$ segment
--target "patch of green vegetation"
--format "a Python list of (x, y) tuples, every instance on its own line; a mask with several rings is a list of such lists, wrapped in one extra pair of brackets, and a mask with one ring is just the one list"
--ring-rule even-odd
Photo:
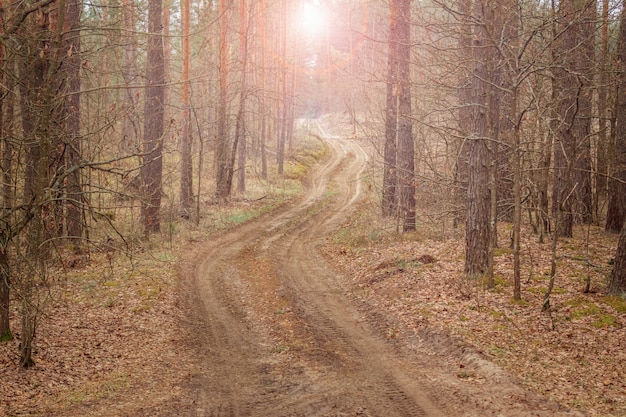
[(237, 213), (231, 214), (231, 215), (227, 217), (226, 221), (233, 224), (238, 224), (243, 223), (250, 220), (250, 219), (254, 217), (254, 213), (252, 212), (239, 212)]
[(279, 354), (282, 353), (289, 351), (289, 346), (280, 344), (282, 345), (280, 345), (276, 346), (275, 351), (275, 352)]
[[(526, 300), (522, 299), (518, 300), (511, 298), (510, 302), (511, 304), (523, 307), (526, 307), (530, 305), (530, 303)], [(518, 314), (519, 312), (515, 313)]]
[(498, 357), (502, 357), (506, 354), (506, 350), (503, 349), (493, 345), (489, 347), (489, 351), (494, 355)]
[(399, 259), (396, 261), (396, 265), (399, 270), (413, 269), (422, 266), (422, 264), (414, 260)]
[(131, 379), (128, 373), (122, 372), (112, 372), (105, 380), (95, 381), (82, 385), (77, 389), (69, 394), (69, 400), (74, 403), (79, 403), (89, 401), (95, 401), (111, 397), (124, 388), (128, 388), (131, 384)]
[(505, 314), (499, 311), (493, 310), (489, 310), (488, 313), (489, 314), (493, 317), (497, 319), (504, 318), (505, 316)]
[(599, 315), (593, 322), (592, 325), (597, 328), (619, 327), (619, 323), (616, 317), (608, 313), (604, 313)]
[(471, 378), (475, 377), (475, 374), (471, 372), (464, 371), (463, 372), (459, 372), (456, 376), (461, 379), (464, 379)]
[(0, 342), (8, 342), (13, 340), (13, 336), (11, 331), (10, 328), (7, 332), (1, 335), (0, 336)]
[(607, 296), (602, 298), (602, 302), (610, 306), (615, 309), (618, 313), (622, 314), (626, 313), (626, 299), (623, 298), (618, 296)]
[(591, 325), (597, 328), (603, 328), (615, 326), (615, 327), (620, 326), (618, 319), (613, 315), (604, 311), (599, 305), (585, 298), (580, 297), (568, 301), (566, 305), (570, 306), (572, 310), (570, 316), (565, 319), (582, 319), (588, 317), (592, 318)]
[(493, 256), (496, 257), (502, 256), (513, 253), (513, 249), (512, 249), (509, 247), (499, 247), (493, 249)]
[(603, 313), (603, 310), (596, 304), (591, 301), (583, 298), (575, 298), (564, 303), (572, 308), (572, 312), (571, 317), (574, 319), (578, 319), (594, 315), (599, 315)]
[[(500, 287), (507, 287), (511, 285), (511, 283), (502, 275), (498, 274), (494, 274), (493, 279), (493, 283), (495, 288)], [(486, 288), (490, 287), (489, 286), (489, 277), (485, 275), (482, 279), (482, 285)]]
[(175, 260), (175, 255), (170, 252), (167, 251), (163, 252), (155, 254), (155, 258), (160, 261), (165, 262), (171, 262)]

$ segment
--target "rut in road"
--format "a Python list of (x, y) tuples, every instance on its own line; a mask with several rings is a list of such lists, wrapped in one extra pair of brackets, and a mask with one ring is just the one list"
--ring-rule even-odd
[[(330, 156), (312, 177), (308, 191), (300, 202), (242, 226), (217, 238), (202, 251), (194, 273), (194, 308), (197, 320), (202, 322), (198, 345), (204, 363), (196, 408), (189, 415), (218, 416), (444, 416), (442, 412), (429, 400), (422, 387), (423, 377), (395, 354), (388, 344), (372, 331), (342, 294), (335, 273), (317, 251), (317, 245), (348, 218), (362, 195), (360, 179), (366, 167), (367, 157), (357, 142), (339, 138), (328, 138)], [(286, 331), (271, 316), (277, 313), (269, 306), (264, 312), (251, 308), (278, 293), (292, 315), (293, 328), (289, 329), (289, 343), (298, 347), (282, 355), (276, 348), (275, 334)], [(260, 281), (275, 282), (268, 293), (251, 294), (251, 288)]]

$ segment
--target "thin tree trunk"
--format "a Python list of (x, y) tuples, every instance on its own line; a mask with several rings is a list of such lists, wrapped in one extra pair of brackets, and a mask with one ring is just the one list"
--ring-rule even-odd
[[(267, 97), (262, 96), (259, 103), (260, 111), (260, 144), (259, 144), (261, 155), (261, 179), (267, 179), (268, 172), (266, 146), (267, 120)], [(261, 0), (259, 15), (261, 42), (261, 91), (265, 92), (267, 87), (266, 72), (267, 37), (265, 28), (266, 26), (266, 0)]]
[(247, 154), (245, 120), (246, 122), (246, 108), (248, 91), (247, 84), (247, 69), (248, 57), (247, 34), (248, 17), (247, 14), (247, 5), (245, 0), (240, 0), (239, 5), (239, 36), (240, 48), (241, 72), (242, 70), (240, 91), (239, 108), (237, 116), (235, 137), (236, 135), (236, 145), (238, 148), (238, 191), (243, 194), (246, 190), (246, 152)]
[(81, 83), (80, 79), (81, 59), (80, 25), (81, 9), (81, 2), (77, 0), (70, 0), (67, 4), (66, 22), (63, 35), (63, 45), (65, 70), (64, 74), (67, 85), (66, 117), (65, 134), (69, 137), (66, 155), (66, 168), (69, 172), (66, 188), (67, 236), (73, 239), (73, 244), (77, 252), (82, 247), (83, 228), (84, 230), (81, 174), (81, 170), (77, 169), (80, 162), (81, 154), (80, 109), (80, 93)]
[(183, 61), (182, 72), (182, 109), (181, 156), (181, 184), (180, 199), (183, 217), (190, 217), (191, 209), (193, 202), (193, 180), (192, 141), (190, 125), (191, 124), (190, 81), (191, 60), (190, 39), (190, 0), (183, 0), (182, 5), (182, 29), (183, 33), (182, 46)]
[(410, 63), (411, 47), (411, 32), (410, 28), (411, 20), (411, 13), (410, 0), (392, 0), (389, 7), (397, 9), (397, 28), (398, 42), (397, 46), (398, 62), (398, 108), (397, 112), (398, 116), (397, 140), (398, 154), (397, 158), (398, 166), (398, 198), (401, 218), (403, 223), (403, 232), (414, 231), (416, 227), (415, 173), (414, 159), (415, 161), (414, 141), (412, 131)]
[(219, 100), (217, 114), (217, 132), (215, 158), (216, 170), (216, 198), (220, 201), (225, 201), (230, 197), (232, 186), (232, 168), (230, 165), (230, 138), (227, 117), (228, 97), (229, 55), (228, 51), (229, 47), (228, 42), (228, 25), (230, 17), (230, 0), (220, 0), (219, 5), (219, 55), (220, 59), (219, 72)]
[(139, 75), (136, 65), (138, 55), (137, 50), (135, 30), (135, 17), (134, 4), (133, 0), (122, 0), (122, 9), (124, 24), (124, 61), (122, 75), (124, 79), (124, 90), (125, 94), (124, 107), (125, 105), (122, 123), (122, 133), (123, 139), (122, 148), (128, 151), (134, 152), (139, 149), (139, 129), (136, 122), (137, 90), (135, 91), (136, 79)]
[(399, 61), (398, 52), (399, 44), (398, 21), (400, 18), (397, 7), (393, 7), (394, 3), (390, 3), (388, 55), (386, 87), (385, 131), (382, 200), (382, 214), (385, 216), (394, 216), (398, 214), (398, 160), (398, 111), (399, 89), (401, 88), (399, 84)]

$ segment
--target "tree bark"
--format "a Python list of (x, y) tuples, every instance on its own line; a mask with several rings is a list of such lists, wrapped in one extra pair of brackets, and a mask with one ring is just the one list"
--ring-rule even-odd
[(182, 113), (181, 117), (182, 121), (181, 144), (181, 182), (180, 199), (183, 216), (188, 217), (190, 216), (193, 200), (193, 176), (192, 153), (192, 141), (190, 125), (191, 123), (190, 82), (191, 59), (190, 40), (190, 0), (183, 0), (182, 5), (182, 29), (183, 33), (182, 46), (183, 61), (182, 72)]
[(227, 116), (228, 100), (229, 53), (228, 32), (228, 25), (230, 17), (230, 0), (219, 0), (219, 58), (220, 62), (219, 69), (219, 100), (217, 114), (217, 132), (215, 158), (216, 170), (216, 198), (220, 201), (226, 201), (230, 196), (232, 188), (232, 166), (230, 166), (231, 147)]
[(123, 117), (122, 124), (122, 141), (121, 148), (130, 152), (137, 152), (140, 147), (138, 142), (139, 134), (139, 128), (137, 124), (136, 108), (138, 100), (136, 86), (136, 80), (139, 75), (137, 65), (137, 48), (135, 30), (135, 6), (133, 0), (122, 0), (122, 10), (124, 25), (124, 32), (125, 36), (123, 68), (122, 74), (124, 81), (124, 92), (125, 96)]
[(399, 207), (398, 190), (398, 126), (399, 122), (398, 107), (400, 85), (399, 80), (400, 65), (399, 56), (399, 11), (394, 2), (390, 2), (388, 58), (386, 89), (385, 132), (382, 201), (382, 215), (387, 216), (397, 216)]
[(622, 229), (616, 251), (614, 263), (609, 282), (608, 289), (609, 294), (617, 295), (622, 297), (626, 296), (626, 227), (622, 227)]
[(64, 132), (68, 138), (65, 162), (68, 172), (66, 190), (67, 236), (72, 239), (74, 247), (79, 250), (82, 244), (81, 240), (84, 230), (82, 195), (81, 170), (76, 168), (80, 164), (81, 152), (80, 111), (80, 92), (81, 84), (80, 79), (81, 57), (80, 23), (81, 11), (81, 2), (77, 0), (68, 0), (67, 5), (66, 20), (63, 31), (62, 48), (64, 59), (64, 69), (63, 74), (67, 88), (67, 100), (65, 104), (66, 120)]
[(471, 82), (471, 129), (468, 141), (469, 155), (468, 202), (466, 224), (466, 245), (465, 276), (471, 279), (484, 277), (489, 271), (489, 260), (491, 252), (490, 243), (490, 218), (491, 200), (489, 180), (489, 166), (491, 162), (491, 156), (488, 144), (490, 130), (488, 120), (488, 91), (489, 61), (485, 55), (489, 40), (489, 36), (486, 19), (488, 15), (480, 2), (475, 2), (473, 12), (476, 23), (474, 27), (473, 56), (473, 76)]
[(247, 86), (248, 49), (247, 44), (247, 5), (245, 0), (240, 0), (239, 5), (239, 37), (240, 49), (241, 71), (241, 80), (239, 104), (239, 108), (237, 116), (235, 137), (236, 143), (235, 147), (238, 147), (238, 191), (242, 193), (246, 192), (246, 169), (246, 155), (247, 151), (246, 136), (246, 108), (248, 91)]
[(626, 220), (626, 93), (626, 11), (622, 11), (620, 28), (619, 57), (618, 85), (617, 89), (615, 115), (615, 140), (614, 151), (613, 172), (609, 182), (609, 199), (607, 211), (607, 217), (605, 229), (610, 232), (619, 233), (623, 228), (624, 221)]
[(160, 232), (160, 209), (162, 194), (162, 157), (164, 125), (164, 94), (165, 90), (163, 45), (162, 32), (162, 0), (149, 0), (148, 7), (148, 36), (146, 77), (147, 83), (145, 90), (146, 98), (144, 116), (144, 131), (143, 148), (144, 160), (141, 171), (143, 188), (142, 216), (145, 235)]
[(412, 130), (410, 61), (411, 49), (411, 13), (410, 0), (392, 0), (389, 7), (396, 10), (397, 38), (398, 70), (398, 78), (397, 82), (398, 94), (397, 126), (398, 198), (401, 219), (403, 223), (403, 232), (414, 231), (416, 227), (415, 173), (415, 161), (414, 141)]
[(593, 56), (593, 23), (595, 15), (595, 0), (581, 2), (574, 0), (565, 0), (560, 3), (558, 13), (560, 36), (554, 43), (554, 56), (563, 56), (563, 61), (554, 68), (554, 91), (557, 95), (557, 120), (554, 155), (553, 217), (561, 219), (556, 226), (556, 232), (561, 236), (572, 237), (574, 221), (590, 221), (592, 212), (590, 149), (591, 91), (591, 80)]

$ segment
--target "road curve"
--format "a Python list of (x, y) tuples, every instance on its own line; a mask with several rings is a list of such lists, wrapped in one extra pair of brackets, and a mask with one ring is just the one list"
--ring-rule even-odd
[(194, 316), (201, 324), (198, 328), (198, 350), (202, 363), (194, 408), (187, 415), (210, 416), (421, 416), (435, 417), (444, 415), (425, 393), (423, 377), (418, 369), (414, 369), (381, 337), (362, 320), (341, 289), (336, 273), (318, 252), (317, 247), (330, 233), (348, 219), (362, 195), (361, 179), (367, 163), (367, 156), (356, 141), (326, 137), (330, 156), (314, 171), (306, 195), (296, 203), (223, 234), (205, 246), (196, 261), (191, 284)]

